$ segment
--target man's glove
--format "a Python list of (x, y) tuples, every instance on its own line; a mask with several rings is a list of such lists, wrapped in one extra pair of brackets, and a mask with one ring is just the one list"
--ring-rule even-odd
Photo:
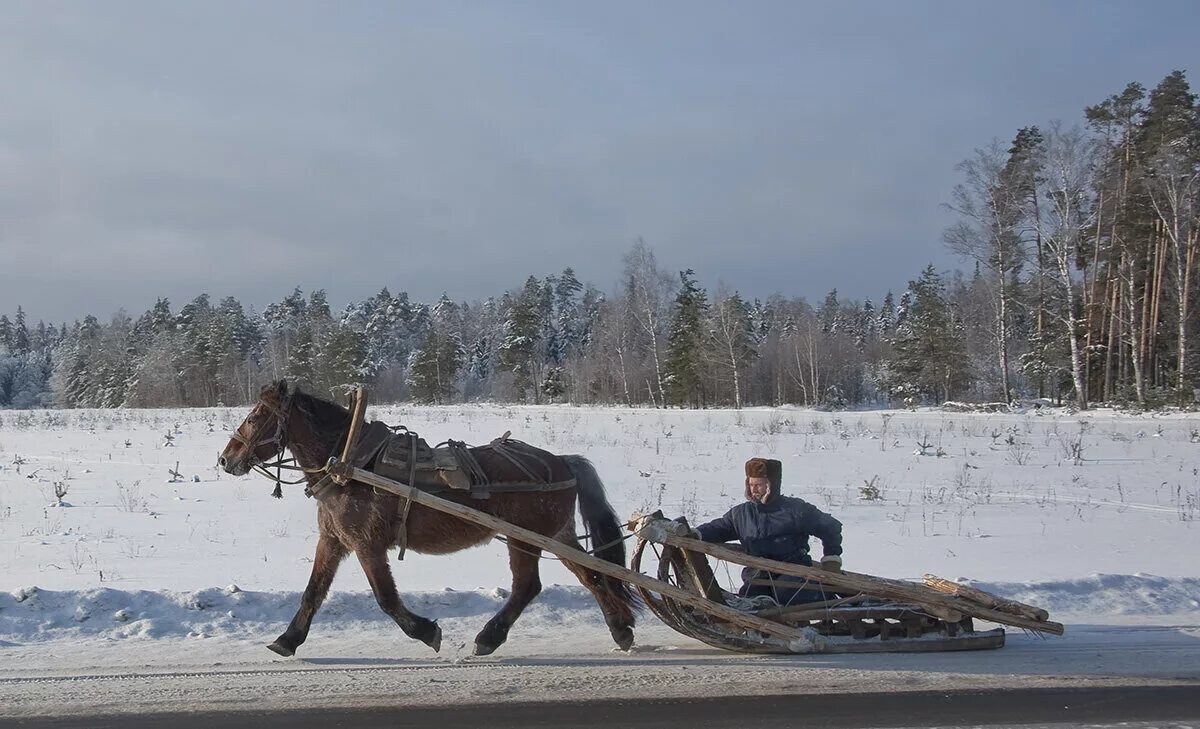
[(842, 573), (842, 560), (840, 555), (827, 555), (821, 558), (820, 567), (823, 571), (835, 573)]
[[(673, 533), (677, 536), (698, 540), (702, 540), (700, 533), (696, 528), (689, 526), (686, 531), (682, 529), (678, 529)], [(678, 519), (672, 521), (677, 525), (682, 526), (682, 522)]]
[(699, 534), (697, 530), (677, 521), (670, 521), (651, 515), (652, 516), (639, 518), (634, 530), (640, 537), (649, 541), (661, 543), (666, 541), (668, 536), (681, 537), (699, 539)]

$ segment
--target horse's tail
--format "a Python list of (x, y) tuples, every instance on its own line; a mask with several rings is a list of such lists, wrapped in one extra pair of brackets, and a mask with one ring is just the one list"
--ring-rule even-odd
[[(581, 515), (597, 557), (622, 567), (626, 566), (626, 551), (622, 527), (606, 496), (604, 486), (592, 463), (581, 455), (568, 455), (563, 457), (575, 476)], [(598, 575), (608, 591), (629, 616), (632, 626), (632, 614), (640, 607), (640, 603), (627, 582), (605, 575)]]

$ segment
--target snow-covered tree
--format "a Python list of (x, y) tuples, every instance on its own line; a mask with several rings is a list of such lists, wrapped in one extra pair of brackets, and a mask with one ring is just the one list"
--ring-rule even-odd
[(705, 404), (704, 397), (702, 372), (704, 365), (707, 339), (706, 320), (708, 312), (707, 292), (696, 284), (694, 270), (688, 269), (680, 273), (680, 288), (676, 296), (671, 316), (664, 369), (668, 400), (671, 404), (697, 407)]
[(893, 398), (914, 404), (923, 400), (950, 400), (965, 386), (967, 377), (962, 334), (954, 313), (946, 300), (942, 278), (930, 264), (918, 279), (909, 284), (911, 304), (892, 341), (892, 351), (881, 377), (881, 384)]
[(462, 342), (461, 331), (461, 308), (444, 294), (433, 307), (425, 339), (420, 346), (410, 355), (409, 372), (409, 382), (414, 400), (441, 404), (451, 402), (455, 396), (460, 374), (466, 358), (466, 352)]
[(737, 291), (725, 296), (719, 295), (709, 317), (709, 359), (724, 375), (723, 380), (731, 385), (733, 405), (738, 408), (742, 407), (742, 381), (745, 368), (757, 354), (754, 345), (754, 330), (749, 306)]
[(524, 401), (531, 394), (537, 397), (536, 384), (540, 381), (543, 322), (541, 318), (543, 297), (541, 284), (536, 277), (530, 276), (521, 290), (515, 294), (506, 295), (504, 303), (505, 319), (503, 326), (503, 340), (498, 348), (498, 365), (513, 376), (513, 395)]

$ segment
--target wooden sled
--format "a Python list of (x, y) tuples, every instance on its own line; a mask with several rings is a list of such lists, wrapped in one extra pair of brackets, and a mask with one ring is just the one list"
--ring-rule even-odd
[[(730, 623), (703, 610), (641, 586), (636, 586), (647, 607), (670, 628), (715, 647), (741, 652), (773, 654), (961, 651), (998, 648), (1004, 646), (1005, 629), (975, 630), (976, 617), (1041, 633), (1063, 634), (1063, 626), (1049, 621), (1046, 611), (1002, 598), (927, 574), (925, 585), (852, 573), (830, 573), (819, 569), (752, 557), (730, 546), (710, 544), (688, 538), (686, 520), (668, 521), (657, 514), (636, 518), (632, 526), (639, 536), (631, 561), (631, 568), (639, 572), (652, 566), (649, 554), (657, 554), (656, 580), (679, 587), (712, 603), (732, 606), (750, 614), (798, 629), (805, 633), (805, 640), (786, 640)], [(845, 596), (816, 603), (764, 606), (721, 590), (705, 555), (711, 555), (736, 564), (792, 576), (796, 581), (777, 585), (787, 587), (819, 588)]]
[[(982, 593), (993, 605), (987, 606), (966, 594), (952, 595), (920, 584), (847, 573), (839, 574), (751, 557), (719, 545), (708, 544), (679, 535), (686, 525), (664, 519), (660, 513), (635, 519), (629, 526), (639, 537), (630, 569), (608, 562), (579, 549), (466, 506), (332, 458), (325, 469), (329, 477), (340, 483), (355, 481), (396, 494), (414, 503), (462, 518), (510, 538), (534, 545), (563, 559), (629, 583), (641, 594), (649, 609), (674, 630), (718, 648), (750, 653), (827, 653), (902, 650), (968, 650), (1003, 646), (1004, 630), (975, 632), (973, 617), (1041, 632), (1063, 634), (1062, 625), (1009, 612), (1014, 609), (1038, 611)], [(716, 587), (704, 554), (822, 584), (841, 593), (852, 590), (864, 600), (792, 611), (739, 609)], [(656, 578), (639, 572), (649, 543), (660, 544), (666, 557), (660, 560)], [(813, 616), (812, 609), (824, 611)]]

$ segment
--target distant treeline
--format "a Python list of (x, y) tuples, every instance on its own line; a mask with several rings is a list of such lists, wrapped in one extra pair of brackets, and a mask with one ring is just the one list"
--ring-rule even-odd
[(800, 297), (745, 298), (735, 291), (699, 288), (694, 271), (668, 272), (642, 240), (626, 252), (620, 290), (606, 293), (580, 282), (573, 270), (526, 280), (523, 286), (483, 301), (418, 303), (386, 289), (335, 314), (322, 291), (296, 291), (259, 313), (231, 297), (215, 303), (202, 294), (175, 311), (165, 298), (135, 319), (120, 311), (104, 322), (91, 315), (71, 325), (29, 325), (22, 310), (0, 317), (0, 407), (137, 407), (239, 405), (254, 400), (262, 384), (284, 376), (322, 395), (354, 382), (367, 382), (377, 400), (446, 403), (472, 401), (608, 403), (691, 407), (795, 404), (836, 408), (868, 404), (916, 404), (949, 400), (1004, 401), (1033, 396), (1067, 399), (1081, 408), (1100, 401), (1143, 404), (1191, 403), (1195, 364), (1197, 251), (1200, 244), (1200, 109), (1183, 72), (1176, 71), (1148, 93), (1137, 83), (1085, 110), (1084, 124), (1022, 127), (1010, 142), (992, 141), (960, 164), (962, 182), (948, 196), (958, 221), (945, 232), (945, 243), (973, 264), (969, 273), (940, 274), (929, 265), (902, 293), (864, 301), (844, 301), (833, 290), (815, 305)]

